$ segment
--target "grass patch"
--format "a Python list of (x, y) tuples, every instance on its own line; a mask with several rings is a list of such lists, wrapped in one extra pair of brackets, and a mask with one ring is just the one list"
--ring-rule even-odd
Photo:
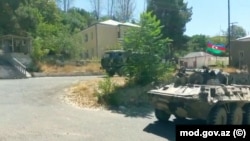
[(109, 80), (111, 79), (109, 78), (105, 78), (104, 80), (99, 83), (99, 92), (96, 93), (97, 96), (99, 101), (98, 102), (107, 107), (113, 106), (117, 107), (122, 106), (129, 108), (133, 107), (144, 106), (149, 104), (148, 102), (147, 91), (151, 89), (153, 87), (149, 86), (143, 86), (131, 85), (127, 82), (126, 82), (122, 85), (118, 85)]
[(224, 72), (231, 73), (236, 73), (238, 69), (239, 70), (240, 69), (233, 67), (222, 67), (216, 66), (218, 67), (211, 67), (211, 69), (220, 69)]
[(90, 81), (86, 81), (80, 82), (75, 85), (74, 85), (68, 89), (68, 93), (67, 98), (68, 99), (73, 103), (80, 107), (93, 108), (99, 107), (101, 105), (96, 101), (98, 101), (97, 97), (94, 96), (95, 90), (99, 81), (101, 81), (98, 79), (97, 79)]
[(229, 67), (225, 67), (227, 68), (222, 68), (223, 71), (229, 73), (233, 73), (237, 72), (237, 68)]
[(151, 89), (153, 87), (151, 86), (141, 86), (129, 85), (128, 81), (125, 78), (121, 77), (113, 77), (111, 78), (108, 77), (104, 78), (100, 78), (92, 80), (86, 81), (81, 82), (71, 87), (68, 92), (69, 92), (67, 96), (70, 101), (77, 105), (81, 107), (90, 108), (95, 108), (102, 107), (106, 108), (123, 107), (129, 108), (138, 107), (142, 107), (149, 106), (147, 91)]
[[(101, 107), (106, 104), (100, 102), (100, 97), (101, 90), (97, 89), (101, 86), (98, 85), (105, 79), (101, 78), (97, 78), (87, 81), (83, 81), (76, 84), (70, 87), (67, 91), (68, 91), (67, 98), (68, 99), (73, 103), (80, 107), (87, 108), (96, 108)], [(125, 78), (115, 77), (110, 80), (117, 85), (115, 86), (121, 86), (125, 84)]]
[(47, 63), (40, 64), (41, 72), (46, 73), (74, 73), (81, 72), (96, 73), (100, 73), (98, 72), (104, 73), (104, 70), (101, 70), (100, 67), (100, 63), (92, 63), (92, 62), (81, 66), (77, 66), (72, 64), (67, 64), (62, 66), (56, 65), (54, 65)]

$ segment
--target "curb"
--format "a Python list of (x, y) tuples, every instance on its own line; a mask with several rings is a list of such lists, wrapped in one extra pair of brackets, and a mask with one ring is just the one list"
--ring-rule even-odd
[(32, 77), (62, 77), (66, 76), (64, 77), (71, 76), (98, 76), (105, 75), (105, 73), (94, 72), (92, 73), (33, 73), (35, 72), (31, 73)]

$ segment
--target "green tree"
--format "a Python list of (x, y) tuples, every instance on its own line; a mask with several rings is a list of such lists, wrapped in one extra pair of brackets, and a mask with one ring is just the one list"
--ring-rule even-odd
[[(243, 37), (247, 35), (246, 32), (246, 31), (243, 27), (236, 25), (231, 25), (230, 28), (230, 38), (231, 40), (235, 40), (235, 39)], [(224, 31), (224, 36), (228, 36), (228, 30), (226, 31)]]
[(205, 51), (207, 47), (208, 37), (204, 35), (195, 35), (191, 37), (187, 43), (188, 51)]
[(71, 33), (76, 32), (82, 30), (88, 26), (94, 23), (94, 17), (88, 12), (83, 9), (73, 8), (69, 9), (68, 9), (67, 13), (63, 12), (62, 11), (62, 15), (61, 17), (63, 18), (62, 21), (63, 24), (68, 26), (69, 29)]
[(61, 24), (53, 25), (55, 24), (40, 23), (37, 29), (37, 33), (36, 34), (38, 39), (43, 39), (41, 40), (34, 40), (39, 42), (38, 46), (39, 45), (41, 50), (46, 50), (47, 54), (44, 53), (43, 55), (45, 56), (47, 55), (51, 55), (58, 59), (62, 59), (69, 58), (71, 54), (72, 51), (73, 53), (75, 48), (74, 46), (71, 37), (71, 35), (67, 27)]
[(56, 23), (60, 21), (59, 11), (57, 7), (56, 6), (54, 1), (42, 0), (35, 0), (37, 1), (29, 0), (1, 0), (0, 3), (0, 32), (2, 32), (2, 34), (8, 34), (25, 35), (23, 36), (30, 35), (35, 36), (34, 33), (36, 29), (38, 24), (41, 22)]
[(156, 80), (167, 70), (162, 62), (163, 57), (164, 57), (168, 50), (168, 45), (171, 40), (167, 38), (163, 38), (161, 31), (162, 27), (160, 24), (160, 22), (152, 12), (147, 12), (142, 14), (141, 13), (140, 24), (141, 28), (131, 29), (126, 33), (124, 39), (123, 46), (125, 50), (132, 53), (127, 62), (127, 66), (126, 70), (129, 70), (130, 77), (135, 81), (135, 83), (144, 85)]
[(164, 26), (162, 30), (163, 36), (164, 38), (168, 37), (172, 39), (173, 41), (174, 50), (183, 49), (183, 44), (185, 44), (185, 40), (183, 37), (183, 33), (185, 32), (186, 28), (186, 23), (187, 23), (191, 20), (192, 12), (192, 8), (188, 8), (187, 3), (187, 1), (185, 4), (184, 0), (148, 0), (148, 5), (147, 10), (149, 11), (153, 11), (153, 12), (161, 22), (162, 26), (163, 24)]
[(227, 43), (227, 36), (222, 36), (216, 35), (218, 36), (213, 36), (208, 38), (208, 40), (215, 44), (222, 44), (226, 45)]
[(17, 33), (16, 29), (19, 27), (18, 20), (17, 22), (17, 17), (15, 13), (15, 11), (19, 6), (19, 5), (23, 0), (18, 1), (10, 0), (0, 0), (0, 30), (0, 34), (13, 34)]
[(56, 0), (16, 0), (0, 0), (0, 34), (12, 34), (26, 36), (30, 36), (34, 39), (33, 42), (32, 57), (34, 61), (39, 62), (46, 58), (48, 54), (49, 55), (53, 55), (54, 59), (63, 58), (67, 58), (72, 59), (80, 56), (81, 51), (83, 47), (78, 47), (82, 40), (79, 36), (72, 36), (77, 32), (83, 29), (93, 22), (91, 14), (82, 9), (70, 9), (66, 12), (59, 9), (56, 4)]
[(21, 3), (20, 5), (15, 11), (17, 18), (18, 24), (18, 28), (14, 29), (17, 31), (18, 31), (18, 35), (22, 35), (25, 36), (30, 34), (31, 36), (35, 36), (35, 33), (38, 25), (43, 21), (43, 17), (41, 13), (38, 8), (31, 6), (28, 5), (28, 3)]

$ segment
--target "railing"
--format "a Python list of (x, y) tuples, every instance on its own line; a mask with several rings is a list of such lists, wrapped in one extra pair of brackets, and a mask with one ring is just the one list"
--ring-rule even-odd
[(24, 65), (9, 53), (4, 52), (2, 56), (3, 59), (8, 62), (14, 67), (27, 78), (29, 77), (33, 77), (32, 76), (27, 70), (26, 66)]
[(27, 70), (26, 66), (25, 66), (19, 61), (15, 58), (10, 57), (12, 58), (10, 58), (11, 60), (12, 65), (16, 68), (23, 74), (27, 77), (31, 77), (31, 75)]

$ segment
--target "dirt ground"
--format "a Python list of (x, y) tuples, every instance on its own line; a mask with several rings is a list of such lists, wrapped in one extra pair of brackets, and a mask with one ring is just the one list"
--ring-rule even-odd
[(88, 63), (88, 64), (80, 66), (72, 65), (66, 65), (62, 66), (46, 64), (40, 64), (41, 68), (41, 71), (44, 73), (68, 73), (85, 72), (104, 72), (104, 70), (100, 69), (100, 64), (98, 63)]

